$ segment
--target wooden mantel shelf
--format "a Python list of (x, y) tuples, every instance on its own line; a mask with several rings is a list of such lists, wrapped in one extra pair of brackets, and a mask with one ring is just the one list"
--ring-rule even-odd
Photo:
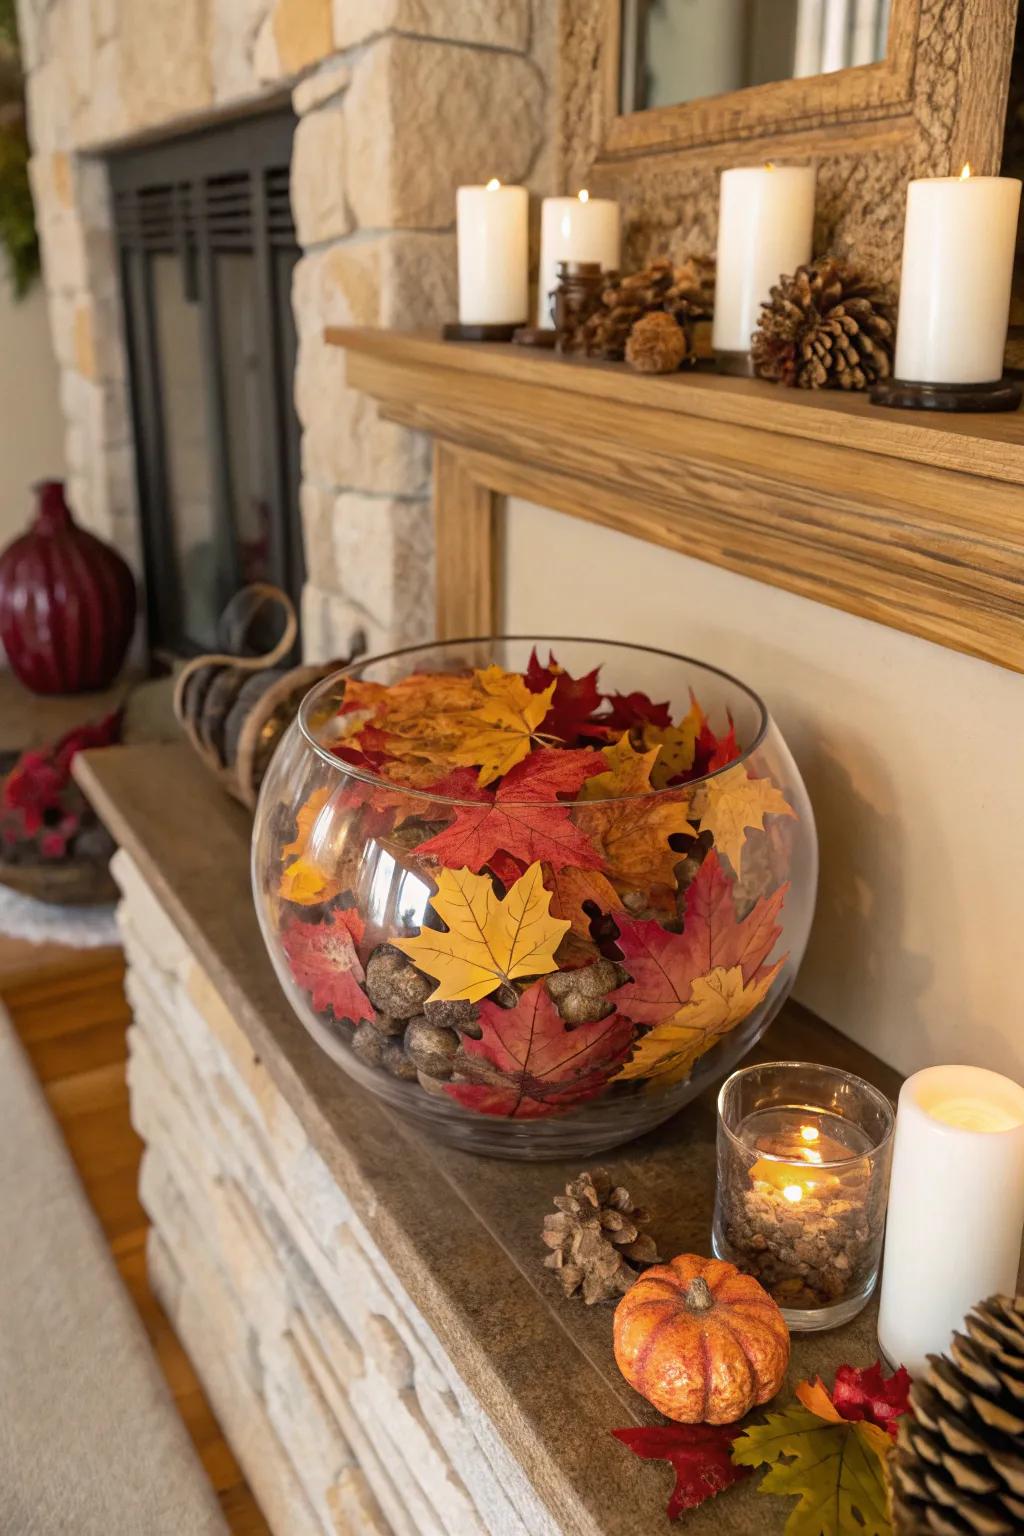
[(348, 350), (348, 382), (379, 400), (384, 415), (436, 437), (440, 614), (444, 633), (482, 633), (494, 628), (492, 526), (497, 496), (519, 496), (616, 529), (1019, 671), (1024, 668), (1024, 415), (946, 415), (884, 410), (857, 396), (806, 393), (702, 372), (650, 379), (615, 365), (504, 346), (445, 343), (433, 335), (330, 328), (326, 340)]

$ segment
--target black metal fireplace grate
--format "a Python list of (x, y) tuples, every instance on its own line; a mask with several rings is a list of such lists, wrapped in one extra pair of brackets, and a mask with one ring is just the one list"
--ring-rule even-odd
[(110, 157), (109, 162), (129, 362), (150, 644), (154, 650), (187, 654), (216, 645), (218, 615), (235, 591), (249, 580), (271, 580), (298, 598), (303, 576), (299, 499), (299, 431), (292, 398), (296, 344), (290, 297), (293, 268), (299, 256), (289, 199), (289, 170), (295, 121), (291, 110), (279, 110)]

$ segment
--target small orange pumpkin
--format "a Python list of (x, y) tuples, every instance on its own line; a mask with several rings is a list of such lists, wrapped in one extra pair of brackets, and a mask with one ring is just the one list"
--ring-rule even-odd
[(683, 1423), (729, 1424), (774, 1396), (784, 1380), (791, 1350), (788, 1328), (778, 1306), (756, 1280), (724, 1261), (684, 1254), (665, 1265), (652, 1266), (631, 1286), (617, 1306), (614, 1319), (614, 1358), (626, 1380), (665, 1416)]

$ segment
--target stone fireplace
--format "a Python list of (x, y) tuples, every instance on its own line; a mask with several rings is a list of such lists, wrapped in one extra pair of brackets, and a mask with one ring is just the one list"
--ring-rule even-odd
[(291, 207), (300, 256), (291, 291), (298, 345), (293, 397), (302, 430), (300, 484), (292, 514), (300, 523), (307, 572), (301, 598), (305, 649), (312, 659), (344, 652), (359, 629), (374, 650), (410, 642), (430, 633), (433, 613), (429, 449), (423, 437), (379, 419), (374, 405), (344, 386), (344, 360), (322, 340), (325, 324), (434, 324), (454, 312), (453, 193), (457, 183), (496, 175), (547, 189), (556, 173), (546, 121), (557, 7), (536, 0), (466, 3), (383, 0), (170, 0), (118, 5), (111, 0), (21, 0), (19, 15), (33, 150), (32, 171), (52, 332), (60, 370), (70, 499), (82, 522), (121, 548), (143, 574), (137, 470), (110, 155), (290, 102), (297, 119), (291, 170)]

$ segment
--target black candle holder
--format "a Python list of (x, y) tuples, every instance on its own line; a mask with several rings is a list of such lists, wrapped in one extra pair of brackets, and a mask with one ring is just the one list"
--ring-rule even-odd
[(892, 379), (876, 384), (869, 395), (872, 403), (885, 407), (946, 412), (1004, 412), (1017, 410), (1022, 400), (1022, 386), (1008, 377), (995, 381), (973, 384), (942, 384)]
[(516, 324), (480, 323), (470, 323), (448, 322), (442, 326), (442, 339), (451, 341), (472, 342), (510, 342), (518, 328)]

